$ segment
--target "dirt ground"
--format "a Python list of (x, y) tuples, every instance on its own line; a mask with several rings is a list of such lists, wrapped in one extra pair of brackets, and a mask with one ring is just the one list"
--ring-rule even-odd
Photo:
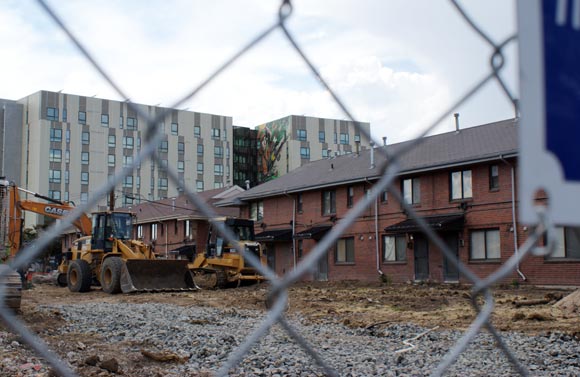
[[(374, 329), (394, 323), (413, 323), (430, 328), (437, 326), (441, 328), (466, 329), (475, 318), (475, 312), (471, 305), (470, 288), (466, 286), (446, 285), (387, 285), (379, 283), (340, 282), (336, 283), (301, 283), (291, 288), (288, 315), (300, 314), (313, 322), (338, 322), (350, 327)], [(70, 349), (78, 352), (81, 347), (92, 348), (101, 358), (116, 357), (123, 366), (125, 376), (138, 375), (163, 375), (163, 366), (140, 355), (129, 355), (114, 349), (115, 345), (88, 335), (83, 338), (82, 334), (65, 334), (58, 330), (64, 323), (58, 311), (52, 313), (38, 312), (36, 308), (44, 304), (81, 304), (86, 302), (163, 303), (186, 306), (195, 305), (228, 309), (250, 309), (265, 310), (265, 300), (269, 286), (265, 284), (222, 290), (209, 290), (192, 292), (118, 295), (110, 295), (95, 289), (88, 293), (71, 293), (66, 289), (47, 284), (38, 284), (31, 289), (23, 291), (21, 316), (33, 331), (39, 332), (60, 353), (66, 354)], [(564, 290), (509, 286), (494, 289), (495, 307), (492, 324), (499, 330), (524, 332), (531, 335), (552, 332), (563, 332), (580, 340), (580, 314), (566, 312), (553, 305), (558, 299), (572, 292)], [(90, 366), (80, 364), (77, 371), (82, 375), (109, 375), (101, 372), (90, 372)]]

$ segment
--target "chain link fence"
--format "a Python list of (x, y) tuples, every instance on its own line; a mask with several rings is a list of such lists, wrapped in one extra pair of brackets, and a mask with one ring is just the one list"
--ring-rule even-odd
[[(504, 48), (517, 40), (515, 34), (502, 41), (495, 41), (483, 30), (475, 22), (456, 1), (451, 1), (457, 12), (493, 51), (489, 61), (489, 72), (428, 126), (424, 128), (420, 136), (395, 155), (389, 155), (388, 164), (385, 149), (379, 148), (377, 162), (383, 164), (382, 177), (364, 199), (359, 201), (301, 261), (294, 270), (280, 277), (267, 267), (261, 265), (258, 259), (250, 253), (244, 256), (259, 272), (270, 280), (269, 300), (272, 304), (265, 318), (221, 366), (217, 374), (223, 376), (236, 367), (250, 350), (269, 330), (273, 325), (278, 324), (311, 356), (325, 373), (330, 376), (337, 375), (315, 348), (311, 346), (285, 318), (284, 314), (288, 298), (288, 289), (322, 259), (341, 236), (365, 210), (374, 204), (381, 192), (388, 190), (404, 209), (417, 223), (430, 240), (472, 285), (472, 304), (477, 316), (469, 328), (440, 362), (433, 375), (442, 375), (454, 362), (484, 328), (492, 334), (496, 343), (519, 374), (527, 376), (528, 371), (506, 344), (491, 322), (494, 305), (492, 286), (512, 273), (520, 261), (529, 254), (545, 255), (551, 247), (537, 248), (537, 243), (549, 229), (550, 222), (547, 213), (539, 213), (539, 226), (535, 227), (519, 250), (495, 272), (485, 278), (480, 278), (465, 265), (456, 259), (446, 243), (427, 224), (402, 197), (394, 182), (400, 171), (398, 161), (402, 155), (419, 145), (427, 134), (485, 86), (494, 81), (500, 85), (507, 99), (517, 108), (517, 102), (500, 75), (505, 63)], [(156, 148), (163, 137), (162, 130), (157, 126), (167, 114), (162, 112), (151, 118), (128, 100), (128, 106), (147, 122), (144, 144), (131, 165), (118, 172), (113, 178), (93, 192), (88, 202), (76, 207), (69, 216), (56, 223), (33, 244), (18, 253), (12, 264), (12, 268), (21, 268), (37, 257), (46, 246), (72, 225), (74, 220), (92, 208), (145, 160), (153, 159), (162, 167), (162, 162), (156, 154)], [(347, 106), (323, 77), (296, 40), (286, 24), (293, 12), (293, 6), (290, 0), (283, 0), (280, 5), (277, 20), (256, 36), (210, 74), (204, 81), (171, 107), (176, 108), (197, 95), (211, 82), (275, 31), (281, 31), (294, 50), (308, 67), (311, 73), (328, 92), (348, 119), (355, 120)], [(75, 376), (74, 372), (37, 336), (28, 329), (23, 322), (7, 309), (0, 307), (0, 316), (4, 323), (62, 376)], [(43, 0), (37, 0), (38, 6), (58, 25), (84, 57), (108, 84), (123, 98), (129, 98), (51, 7)], [(215, 217), (213, 211), (196, 195), (195, 190), (184, 186), (184, 194), (210, 219)], [(221, 234), (229, 241), (236, 238), (223, 224), (215, 223)], [(166, 169), (169, 178), (177, 185), (181, 184), (174, 168), (169, 165)], [(363, 129), (358, 129), (360, 133), (370, 141), (372, 136)], [(0, 301), (5, 293), (5, 287), (0, 285)]]

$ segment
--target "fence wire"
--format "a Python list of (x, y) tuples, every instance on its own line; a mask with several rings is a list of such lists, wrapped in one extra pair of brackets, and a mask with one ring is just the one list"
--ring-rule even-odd
[[(500, 75), (505, 64), (504, 48), (516, 40), (515, 34), (502, 41), (494, 41), (456, 1), (450, 2), (472, 30), (492, 48), (489, 72), (459, 98), (435, 120), (424, 128), (419, 136), (396, 154), (387, 156), (384, 148), (376, 149), (383, 173), (381, 178), (366, 197), (357, 203), (292, 271), (281, 277), (265, 266), (252, 253), (244, 254), (249, 263), (270, 280), (269, 300), (273, 302), (266, 316), (256, 329), (230, 354), (228, 359), (218, 371), (216, 375), (224, 376), (237, 366), (250, 350), (268, 331), (274, 324), (279, 324), (314, 360), (328, 376), (338, 375), (300, 333), (285, 320), (284, 313), (287, 304), (289, 287), (310, 271), (318, 261), (327, 256), (328, 251), (365, 210), (374, 204), (381, 192), (387, 190), (403, 207), (409, 217), (415, 220), (423, 232), (472, 285), (472, 305), (477, 316), (469, 328), (440, 362), (433, 375), (442, 375), (457, 359), (479, 332), (486, 328), (495, 339), (497, 345), (520, 375), (527, 375), (528, 371), (506, 344), (491, 322), (494, 305), (492, 286), (513, 272), (520, 261), (529, 254), (545, 255), (554, 247), (550, 243), (544, 248), (537, 248), (538, 242), (545, 234), (553, 231), (548, 212), (538, 212), (538, 225), (517, 252), (495, 272), (482, 279), (456, 258), (448, 246), (402, 198), (398, 189), (393, 183), (400, 171), (398, 162), (401, 156), (418, 146), (426, 135), (455, 110), (492, 81), (500, 85), (508, 101), (512, 103), (517, 113), (517, 102)], [(176, 108), (197, 95), (212, 81), (276, 30), (281, 30), (292, 47), (324, 89), (328, 92), (347, 118), (351, 120), (363, 136), (372, 141), (371, 135), (364, 128), (358, 128), (358, 124), (344, 102), (324, 79), (313, 62), (308, 57), (287, 26), (287, 20), (292, 16), (293, 6), (290, 0), (283, 0), (280, 5), (277, 20), (252, 39), (222, 64), (200, 84), (168, 109), (150, 117), (133, 104), (125, 93), (106, 71), (45, 0), (37, 0), (38, 5), (65, 33), (72, 43), (99, 74), (118, 94), (139, 117), (146, 120), (145, 140), (139, 153), (131, 165), (116, 173), (113, 178), (94, 191), (87, 202), (77, 207), (66, 218), (56, 223), (36, 241), (18, 253), (12, 264), (15, 269), (22, 268), (39, 255), (46, 246), (72, 225), (73, 221), (92, 208), (145, 160), (152, 159), (164, 167), (156, 152), (156, 147), (164, 135), (158, 123), (166, 116), (170, 108)], [(76, 376), (75, 372), (20, 320), (7, 309), (0, 307), (0, 317), (4, 323), (62, 376)], [(210, 219), (215, 217), (213, 210), (201, 200), (193, 189), (184, 185), (184, 194)], [(225, 240), (231, 241), (235, 239), (233, 233), (222, 224), (215, 223)], [(177, 185), (182, 185), (175, 170), (171, 167), (166, 167), (168, 178)], [(5, 297), (5, 287), (0, 284), (0, 302)], [(243, 249), (238, 246), (238, 252), (243, 253)], [(479, 303), (483, 297), (483, 307)]]

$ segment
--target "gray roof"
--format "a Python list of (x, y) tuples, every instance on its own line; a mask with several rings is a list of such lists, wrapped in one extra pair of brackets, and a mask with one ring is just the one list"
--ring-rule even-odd
[[(517, 119), (512, 119), (463, 129), (458, 132), (454, 131), (423, 138), (422, 142), (400, 157), (399, 162), (402, 175), (497, 159), (516, 156), (518, 148)], [(232, 200), (224, 200), (217, 205), (234, 204), (236, 202), (311, 190), (369, 180), (377, 180), (380, 176), (381, 163), (385, 159), (378, 149), (374, 151), (375, 167), (370, 169), (371, 151), (366, 149), (358, 155), (354, 153), (333, 158), (314, 161), (300, 167), (274, 180), (259, 185), (246, 191)], [(386, 145), (387, 154), (393, 155), (409, 145), (412, 141)]]

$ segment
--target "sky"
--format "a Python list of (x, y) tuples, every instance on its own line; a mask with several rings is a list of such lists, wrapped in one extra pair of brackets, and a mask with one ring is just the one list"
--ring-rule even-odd
[[(490, 71), (489, 63), (492, 50), (468, 25), (449, 1), (437, 0), (294, 0), (292, 13), (287, 23), (288, 28), (306, 54), (347, 107), (356, 120), (370, 122), (374, 140), (387, 136), (389, 143), (408, 140), (426, 129)], [(133, 102), (172, 107), (258, 34), (276, 22), (280, 0), (76, 0), (45, 0)], [(302, 115), (339, 119), (348, 119), (328, 93), (317, 81), (281, 31), (277, 30), (242, 57), (195, 96), (176, 108), (233, 117), (233, 125), (251, 127), (290, 115)], [(16, 100), (40, 90), (45, 90), (117, 100), (124, 99), (100, 76), (34, 0), (1, 0), (0, 8), (0, 98)], [(514, 117), (513, 106), (496, 82), (490, 82), (465, 104), (450, 110), (460, 113), (460, 127), (474, 126)], [(496, 41), (502, 41), (516, 32), (515, 0), (464, 0), (459, 2), (476, 23)], [(501, 74), (509, 89), (517, 96), (517, 44), (511, 43), (506, 49), (506, 62)], [(433, 132), (438, 133), (454, 129), (454, 118), (449, 114)]]

